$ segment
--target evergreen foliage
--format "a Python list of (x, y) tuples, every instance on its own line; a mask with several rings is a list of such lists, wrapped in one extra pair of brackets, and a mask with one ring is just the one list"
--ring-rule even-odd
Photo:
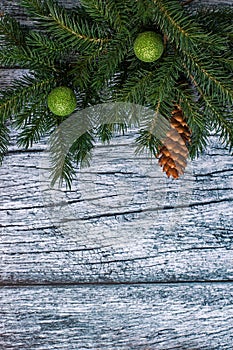
[[(233, 97), (233, 7), (218, 7), (194, 9), (178, 0), (81, 0), (79, 5), (69, 11), (53, 0), (22, 0), (21, 4), (35, 23), (34, 30), (22, 25), (15, 19), (6, 14), (0, 17), (0, 65), (7, 68), (20, 67), (29, 70), (25, 76), (13, 82), (11, 86), (0, 91), (0, 163), (7, 152), (9, 141), (9, 125), (11, 124), (20, 130), (18, 140), (19, 145), (28, 148), (46, 134), (51, 134), (64, 119), (53, 115), (47, 107), (47, 97), (51, 90), (58, 86), (68, 86), (75, 92), (77, 99), (77, 111), (100, 103), (121, 101), (130, 102), (152, 108), (155, 112), (155, 118), (165, 118), (169, 120), (174, 103), (178, 103), (182, 109), (188, 125), (192, 132), (192, 141), (189, 147), (190, 157), (194, 158), (205, 149), (210, 133), (214, 130), (218, 132), (222, 140), (232, 152), (233, 146), (233, 119), (232, 115)], [(62, 179), (71, 187), (75, 164), (82, 165), (89, 160), (97, 136), (102, 142), (109, 142), (116, 131), (124, 132), (128, 126), (120, 123), (117, 127), (113, 125), (101, 125), (78, 138), (69, 151), (61, 169), (59, 169), (59, 156), (63, 151), (58, 149), (54, 159), (53, 180)], [(148, 30), (157, 32), (163, 37), (165, 49), (161, 58), (155, 62), (147, 63), (138, 60), (133, 51), (133, 43), (138, 34)], [(140, 130), (136, 141), (138, 151), (148, 149), (155, 156), (162, 141), (155, 137), (150, 128)]]

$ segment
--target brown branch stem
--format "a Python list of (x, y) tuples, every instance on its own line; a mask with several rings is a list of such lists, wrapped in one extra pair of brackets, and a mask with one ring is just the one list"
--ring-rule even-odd
[(195, 0), (186, 0), (183, 4), (182, 2), (182, 6), (186, 6), (187, 5), (194, 1)]

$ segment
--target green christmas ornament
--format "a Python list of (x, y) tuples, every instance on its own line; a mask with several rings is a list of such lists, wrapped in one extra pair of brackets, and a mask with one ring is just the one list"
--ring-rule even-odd
[(71, 114), (75, 109), (77, 104), (76, 97), (73, 91), (69, 88), (64, 86), (60, 86), (55, 88), (49, 93), (47, 101), (49, 110), (58, 116), (66, 116)]
[(135, 40), (134, 45), (134, 52), (138, 59), (139, 59), (144, 62), (153, 62), (159, 59), (163, 53), (164, 47), (163, 41), (161, 35), (152, 31), (145, 31), (147, 32), (140, 33)]

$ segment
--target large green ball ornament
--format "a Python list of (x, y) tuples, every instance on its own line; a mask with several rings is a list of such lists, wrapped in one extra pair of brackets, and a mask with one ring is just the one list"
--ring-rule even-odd
[(164, 46), (163, 41), (161, 35), (152, 31), (145, 31), (147, 32), (140, 33), (135, 40), (134, 45), (134, 52), (138, 59), (139, 59), (144, 62), (153, 62), (159, 59), (161, 56), (164, 50)]
[(52, 113), (53, 113), (58, 116), (66, 116), (71, 114), (75, 109), (77, 105), (76, 97), (73, 91), (69, 88), (64, 86), (60, 86), (55, 88), (49, 93), (47, 101), (48, 105), (48, 107)]

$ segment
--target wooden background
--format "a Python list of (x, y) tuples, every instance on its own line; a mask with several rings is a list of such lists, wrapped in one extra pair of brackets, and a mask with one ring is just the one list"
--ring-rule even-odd
[[(135, 157), (133, 143), (135, 133), (130, 132), (124, 137), (116, 137), (109, 146), (97, 145), (91, 166), (78, 173), (72, 191), (62, 191), (51, 207), (42, 189), (41, 176), (41, 160), (45, 154), (46, 140), (26, 151), (16, 146), (16, 135), (12, 132), (11, 147), (0, 171), (0, 317), (0, 349), (120, 349), (167, 350), (171, 349), (206, 350), (233, 349), (233, 165), (232, 158), (216, 136), (211, 137), (208, 149), (202, 157), (190, 163), (184, 177), (176, 181), (167, 179), (162, 173), (155, 160), (150, 160), (145, 154)], [(1, 11), (8, 10), (18, 18), (31, 24), (19, 8), (19, 1), (1, 0)], [(1, 86), (9, 85), (12, 79), (23, 71), (0, 69)], [(232, 1), (202, 1), (217, 5), (232, 4)]]

